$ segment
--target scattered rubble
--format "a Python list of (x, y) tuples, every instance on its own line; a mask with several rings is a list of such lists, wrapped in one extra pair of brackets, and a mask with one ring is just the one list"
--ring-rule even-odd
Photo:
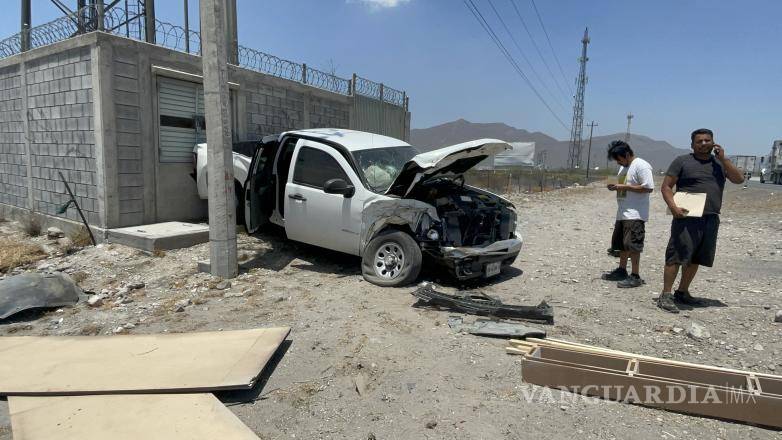
[(56, 227), (49, 227), (46, 232), (47, 236), (47, 238), (51, 239), (55, 239), (62, 238), (65, 236), (64, 232), (60, 229)]
[(693, 322), (690, 327), (687, 331), (687, 335), (691, 338), (696, 340), (709, 339), (711, 336), (710, 332), (704, 327), (699, 324)]

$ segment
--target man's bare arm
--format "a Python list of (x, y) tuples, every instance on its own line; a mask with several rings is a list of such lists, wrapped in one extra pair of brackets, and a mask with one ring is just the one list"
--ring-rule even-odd
[(616, 187), (617, 190), (625, 190), (633, 192), (642, 193), (649, 193), (653, 192), (653, 188), (648, 188), (640, 184), (617, 184)]
[(744, 182), (744, 178), (743, 174), (729, 159), (725, 153), (724, 149), (719, 145), (714, 145), (714, 151), (716, 156), (722, 164), (727, 178), (731, 182), (735, 184), (740, 184)]
[(676, 184), (678, 180), (678, 177), (666, 175), (662, 184), (661, 188), (661, 192), (664, 200), (674, 216), (675, 217), (680, 218), (686, 216), (686, 210), (680, 208), (675, 204), (673, 188)]

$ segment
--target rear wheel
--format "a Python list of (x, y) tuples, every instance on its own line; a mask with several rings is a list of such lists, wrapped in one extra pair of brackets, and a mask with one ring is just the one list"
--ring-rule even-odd
[(362, 260), (362, 273), (365, 279), (374, 284), (385, 287), (403, 286), (412, 283), (419, 275), (422, 264), (422, 254), (419, 246), (410, 235), (401, 231), (389, 230), (379, 234), (372, 239), (364, 250)]

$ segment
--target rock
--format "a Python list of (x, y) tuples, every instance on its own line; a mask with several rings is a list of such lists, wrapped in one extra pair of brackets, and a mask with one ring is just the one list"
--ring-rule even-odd
[(764, 347), (759, 343), (758, 343), (753, 346), (753, 348), (754, 350), (759, 351), (763, 351), (764, 349)]
[(184, 300), (177, 301), (174, 305), (174, 312), (183, 312), (187, 306), (191, 305), (191, 300), (189, 299), (182, 299)]
[(681, 334), (684, 330), (683, 328), (679, 327), (673, 327), (672, 330), (675, 334)]
[(230, 291), (226, 292), (225, 292), (223, 296), (225, 298), (231, 298), (242, 297), (246, 294), (244, 292)]
[(232, 285), (230, 281), (225, 280), (218, 283), (215, 287), (218, 290), (225, 290), (231, 287), (231, 285)]
[(96, 294), (98, 295), (93, 295), (87, 300), (87, 304), (91, 307), (98, 307), (102, 305), (105, 298), (106, 297), (102, 294)]
[(702, 326), (696, 323), (691, 323), (690, 327), (687, 331), (687, 336), (694, 339), (698, 340), (707, 339), (711, 337), (709, 331)]
[(361, 396), (365, 395), (367, 390), (367, 378), (365, 374), (361, 373), (354, 378), (356, 392)]
[(425, 426), (428, 429), (433, 429), (437, 426), (437, 422), (435, 421), (430, 421), (426, 423)]
[(124, 332), (125, 328), (123, 326), (119, 326), (113, 330), (113, 333), (116, 334)]
[(54, 239), (61, 238), (65, 236), (64, 232), (60, 229), (56, 227), (49, 227), (47, 230), (47, 238)]
[(780, 310), (776, 312), (775, 317), (775, 322), (780, 323), (782, 323), (782, 310)]
[(129, 290), (137, 290), (145, 287), (145, 283), (143, 282), (138, 282), (134, 283), (131, 283), (125, 286)]
[(66, 237), (61, 238), (57, 239), (57, 243), (60, 247), (65, 249), (69, 249), (73, 246), (73, 242), (70, 238)]

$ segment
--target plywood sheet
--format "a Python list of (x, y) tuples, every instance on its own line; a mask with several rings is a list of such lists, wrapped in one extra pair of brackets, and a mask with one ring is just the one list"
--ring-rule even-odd
[(101, 439), (124, 440), (217, 439), (258, 440), (257, 436), (248, 428), (216, 398), (211, 394), (198, 394), (105, 395), (75, 396), (45, 396), (29, 397), (13, 396), (8, 399), (14, 440), (96, 440)]
[(0, 395), (35, 395), (54, 394), (58, 395), (174, 392), (193, 392), (215, 390), (251, 388), (256, 378), (291, 330), (286, 327), (232, 331), (150, 335), (88, 336), (0, 337)]

